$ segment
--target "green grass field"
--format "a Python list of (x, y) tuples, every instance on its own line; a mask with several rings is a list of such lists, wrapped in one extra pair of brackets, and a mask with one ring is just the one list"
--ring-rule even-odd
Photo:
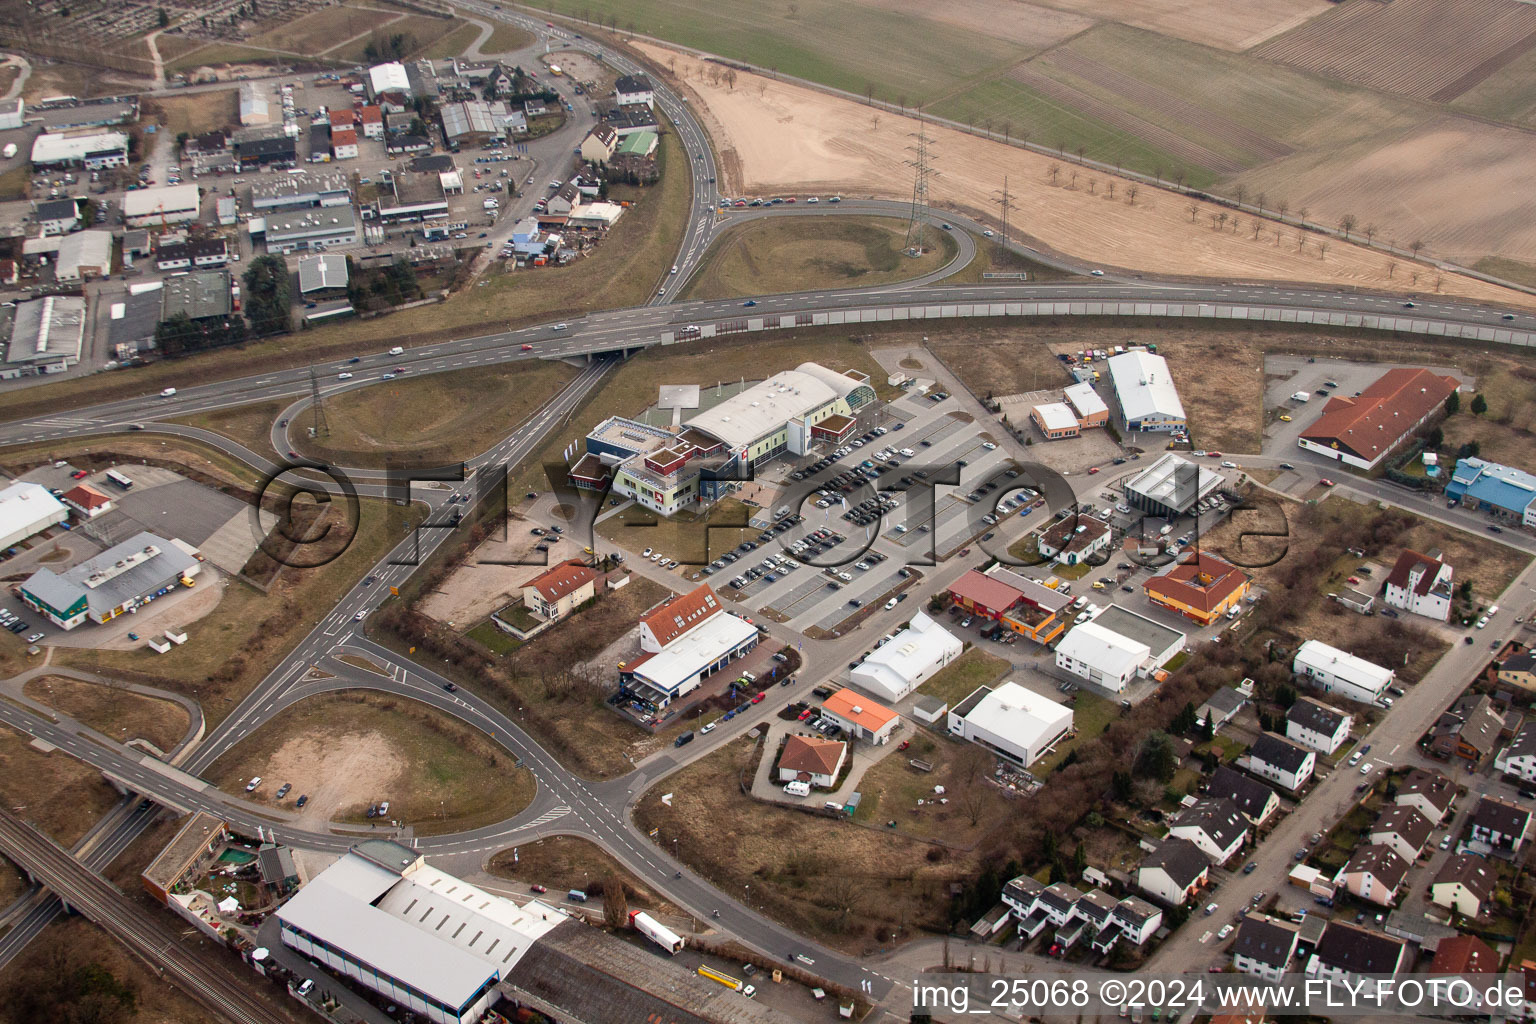
[(1524, 127), (1536, 127), (1536, 50), (1530, 50), (1495, 72), (1476, 86), (1452, 102), (1453, 107), (1476, 115), (1506, 122)]
[(425, 50), (422, 56), (431, 59), (447, 59), (462, 55), (477, 38), (481, 30), (477, 24), (465, 23), (440, 38)]
[(711, 299), (791, 292), (818, 287), (868, 287), (904, 281), (939, 269), (953, 259), (958, 247), (949, 233), (928, 231), (929, 240), (937, 239), (939, 248), (914, 259), (903, 252), (907, 223), (894, 218), (789, 216), (750, 221), (732, 230), (714, 245), (702, 268), (689, 282), (682, 298)]
[(548, 0), (538, 0), (530, 6), (569, 16), (615, 19), (619, 31), (632, 31), (745, 61), (864, 96), (871, 86), (877, 98), (920, 105), (963, 86), (972, 77), (999, 70), (1038, 50), (870, 4), (829, 0), (805, 0), (769, 7), (746, 0), (722, 0), (704, 9), (688, 0), (601, 0), (575, 8)]

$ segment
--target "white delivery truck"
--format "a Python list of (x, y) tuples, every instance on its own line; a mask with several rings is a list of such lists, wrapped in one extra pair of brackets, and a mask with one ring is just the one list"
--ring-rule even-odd
[(682, 938), (642, 911), (632, 911), (629, 916), (632, 927), (674, 955), (684, 947), (685, 943)]
[(1298, 391), (1291, 396), (1291, 399), (1299, 403), (1306, 403), (1310, 401), (1310, 394), (1305, 391)]

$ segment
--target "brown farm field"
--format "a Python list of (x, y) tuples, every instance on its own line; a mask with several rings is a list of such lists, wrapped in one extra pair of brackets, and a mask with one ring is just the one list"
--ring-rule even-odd
[(1234, 4), (1217, 0), (1052, 0), (1045, 0), (1052, 7), (1074, 11), (1098, 19), (1125, 24), (1160, 34), (1228, 50), (1241, 51), (1288, 30), (1329, 9), (1331, 5), (1321, 0), (1281, 0), (1260, 4)]
[(251, 45), (314, 55), (356, 36), (369, 34), (376, 30), (390, 31), (390, 23), (404, 15), (399, 9), (379, 7), (359, 3), (326, 7), (274, 27), (250, 39)]
[[(1296, 229), (1261, 220), (1256, 235), (1247, 216), (1216, 228), (1213, 209), (1183, 198), (1143, 186), (1132, 202), (1127, 181), (1101, 172), (1076, 171), (1069, 162), (930, 124), (925, 130), (936, 140), (934, 199), (938, 208), (959, 208), (989, 218), (1005, 173), (1019, 205), (1032, 211), (1026, 225), (1031, 236), (1049, 248), (1130, 270), (1289, 281), (1310, 281), (1378, 288), (1391, 287), (1403, 261), (1360, 246), (1334, 241), (1323, 252), (1315, 235), (1298, 236)], [(902, 162), (915, 119), (872, 113), (860, 103), (756, 75), (733, 89), (714, 80), (702, 61), (653, 44), (636, 42), (634, 46), (659, 65), (673, 65), (684, 89), (694, 94), (721, 155), (726, 192), (756, 194), (783, 191), (841, 192), (846, 195), (906, 195), (911, 170)], [(1536, 304), (1536, 298), (1448, 274), (1441, 284), (1446, 293), (1523, 305)]]
[(145, 102), (146, 113), (155, 115), (169, 135), (177, 136), (184, 132), (195, 135), (239, 124), (238, 90), (232, 89), (153, 98)]
[(1345, 0), (1307, 23), (1254, 49), (1254, 56), (1388, 92), (1440, 102), (1452, 101), (1509, 61), (1536, 45), (1536, 7), (1513, 0), (1394, 0), (1389, 4), (1370, 0)]

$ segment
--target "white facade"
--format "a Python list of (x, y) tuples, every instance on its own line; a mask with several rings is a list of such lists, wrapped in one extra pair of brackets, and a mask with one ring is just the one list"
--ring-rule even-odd
[(953, 735), (985, 747), (1013, 762), (1026, 767), (1071, 731), (1074, 716), (1071, 709), (1009, 681), (989, 691), (984, 687), (974, 693), (948, 714), (948, 730)]
[(1517, 733), (1511, 743), (1498, 754), (1494, 763), (1497, 770), (1505, 774), (1529, 782), (1536, 782), (1536, 723), (1527, 722)]
[(36, 483), (16, 482), (0, 491), (0, 548), (9, 547), (68, 518), (68, 509), (46, 488)]
[(87, 170), (95, 170), (126, 166), (128, 162), (128, 137), (121, 132), (99, 132), (83, 135), (41, 134), (34, 140), (31, 151), (31, 163), (40, 166), (78, 164)]
[(1407, 574), (1401, 585), (1390, 575), (1387, 581), (1382, 599), (1388, 606), (1442, 622), (1449, 621), (1452, 602), (1452, 584), (1453, 568), (1442, 560), (1426, 561), (1407, 567)]
[(1248, 768), (1262, 778), (1272, 781), (1292, 792), (1296, 791), (1312, 777), (1316, 763), (1316, 751), (1291, 742), (1273, 734), (1264, 733), (1251, 749), (1248, 758)]
[(1130, 431), (1157, 431), (1170, 432), (1184, 428), (1187, 424), (1185, 412), (1165, 360), (1160, 356), (1144, 351), (1133, 351), (1111, 357), (1108, 361), (1111, 383), (1119, 400), (1124, 428)]
[(1395, 677), (1395, 672), (1315, 640), (1308, 640), (1299, 647), (1293, 663), (1293, 671), (1296, 675), (1305, 676), (1312, 685), (1326, 692), (1335, 693), (1360, 703), (1373, 703), (1379, 699)]
[(86, 277), (103, 276), (110, 273), (113, 238), (111, 232), (102, 230), (86, 230), (65, 236), (61, 241), (55, 266), (56, 280), (67, 282), (79, 281)]
[[(1287, 714), (1286, 738), (1327, 755), (1333, 754), (1348, 740), (1353, 720), (1352, 716), (1301, 697)], [(1311, 713), (1313, 708), (1322, 709), (1316, 713)]]
[(140, 190), (126, 193), (122, 201), (124, 223), (130, 227), (138, 227), (176, 223), (197, 220), (199, 213), (200, 192), (196, 184), (187, 184)]
[(894, 636), (891, 641), (875, 649), (850, 674), (852, 683), (885, 700), (894, 701), (900, 700), (960, 655), (964, 649), (961, 641), (924, 613), (919, 612), (913, 618), (909, 627)]
[(1148, 662), (1151, 653), (1147, 645), (1120, 635), (1089, 621), (1074, 627), (1062, 638), (1055, 651), (1055, 662), (1058, 667), (1112, 692), (1121, 692)]

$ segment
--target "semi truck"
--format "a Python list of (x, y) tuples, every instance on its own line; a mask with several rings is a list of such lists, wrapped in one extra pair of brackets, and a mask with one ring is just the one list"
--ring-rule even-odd
[(631, 926), (674, 956), (684, 947), (685, 941), (679, 936), (662, 925), (643, 911), (632, 911), (629, 916)]

